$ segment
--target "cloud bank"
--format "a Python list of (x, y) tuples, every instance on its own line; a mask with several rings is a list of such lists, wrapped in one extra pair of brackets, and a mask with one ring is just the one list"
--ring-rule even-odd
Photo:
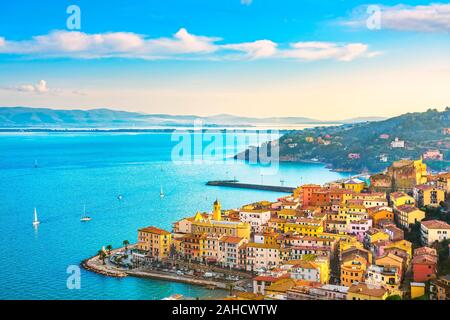
[(75, 31), (53, 31), (45, 35), (35, 36), (28, 40), (10, 41), (0, 36), (0, 54), (21, 55), (33, 58), (75, 58), (84, 59), (117, 58), (146, 59), (150, 60), (163, 59), (209, 59), (213, 60), (242, 59), (292, 59), (302, 61), (309, 61), (331, 59), (339, 61), (351, 61), (358, 58), (371, 57), (376, 54), (369, 51), (368, 45), (360, 43), (303, 42), (282, 45), (266, 39), (249, 42), (222, 44), (222, 38), (196, 35), (189, 33), (186, 29), (182, 28), (171, 37), (150, 38), (143, 35), (129, 32), (115, 32), (91, 34)]
[[(410, 6), (406, 5), (386, 6), (378, 6), (381, 10), (381, 29), (401, 31), (426, 32), (450, 32), (450, 3), (445, 4), (437, 3), (426, 5)], [(353, 13), (350, 19), (343, 22), (344, 25), (355, 27), (366, 27), (366, 22), (369, 15), (367, 13), (367, 5), (356, 9)]]

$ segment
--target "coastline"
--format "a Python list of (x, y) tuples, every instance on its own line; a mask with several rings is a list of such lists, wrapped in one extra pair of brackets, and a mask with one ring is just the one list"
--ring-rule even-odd
[[(140, 278), (144, 278), (163, 281), (176, 282), (205, 287), (212, 290), (218, 289), (221, 290), (227, 290), (229, 286), (227, 282), (202, 279), (200, 279), (185, 275), (181, 276), (170, 272), (142, 270), (143, 269), (127, 269), (118, 267), (109, 262), (110, 263), (103, 264), (98, 255), (95, 255), (80, 262), (80, 266), (85, 270), (96, 273), (103, 276), (117, 278), (124, 278), (130, 276)], [(124, 247), (112, 250), (110, 255), (123, 251)], [(236, 287), (234, 291), (243, 291)], [(135, 246), (129, 246), (130, 249)]]

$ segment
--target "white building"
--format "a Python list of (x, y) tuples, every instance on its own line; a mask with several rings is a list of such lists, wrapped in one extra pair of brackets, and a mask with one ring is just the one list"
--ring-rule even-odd
[(241, 210), (239, 214), (240, 221), (242, 222), (249, 223), (251, 227), (251, 231), (257, 233), (263, 232), (263, 226), (267, 224), (271, 217), (271, 213), (270, 211), (262, 210), (254, 210), (248, 209), (250, 210)]
[(261, 269), (267, 270), (280, 265), (281, 261), (280, 252), (280, 245), (273, 245), (256, 243), (252, 242), (247, 244), (247, 261), (246, 266), (248, 271), (255, 271)]
[(427, 221), (421, 221), (421, 239), (423, 244), (428, 245), (432, 245), (435, 241), (440, 242), (446, 239), (450, 239), (450, 225), (443, 221), (437, 220), (431, 220)]
[(394, 141), (391, 142), (391, 148), (405, 148), (405, 141), (401, 140), (398, 140), (400, 139), (396, 137)]

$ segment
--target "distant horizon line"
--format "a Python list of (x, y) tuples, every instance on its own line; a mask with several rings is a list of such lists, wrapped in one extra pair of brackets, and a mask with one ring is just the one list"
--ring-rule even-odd
[(333, 123), (340, 124), (346, 121), (361, 119), (373, 119), (368, 121), (380, 121), (401, 115), (399, 114), (392, 116), (355, 116), (342, 119), (330, 119), (332, 120), (319, 119), (306, 116), (288, 115), (261, 116), (241, 115), (226, 113), (218, 113), (206, 115), (195, 114), (165, 113), (158, 112), (152, 113), (115, 108), (107, 107), (87, 107), (84, 109), (79, 107), (67, 108), (49, 107), (23, 106), (18, 105), (16, 106), (0, 106), (0, 109), (30, 109), (60, 111), (78, 111), (82, 112), (99, 111), (126, 112), (127, 113), (149, 116), (159, 116), (182, 117), (212, 118), (217, 117), (225, 117), (246, 118), (259, 120), (272, 119), (293, 119), (300, 118), (314, 122), (321, 123)]

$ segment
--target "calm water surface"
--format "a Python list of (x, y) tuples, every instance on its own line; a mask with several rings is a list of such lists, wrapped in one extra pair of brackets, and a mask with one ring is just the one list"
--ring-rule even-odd
[[(2, 257), (0, 261), (0, 299), (159, 299), (177, 293), (192, 297), (213, 297), (224, 293), (189, 285), (128, 277), (121, 279), (104, 277), (87, 271), (81, 270), (81, 290), (69, 290), (66, 285), (67, 275), (66, 270), (69, 265), (78, 265), (81, 260), (94, 254), (104, 245), (120, 246), (125, 238), (136, 243), (138, 227), (153, 225), (171, 230), (171, 223), (185, 216), (191, 216), (198, 210), (209, 211), (216, 197), (221, 201), (223, 208), (233, 208), (258, 200), (274, 200), (282, 194), (262, 191), (231, 189), (205, 186), (206, 181), (216, 179), (229, 179), (235, 177), (241, 181), (279, 185), (282, 178), (285, 185), (293, 186), (303, 183), (323, 183), (343, 176), (338, 173), (331, 172), (319, 164), (281, 164), (276, 175), (261, 177), (259, 166), (239, 162), (231, 164), (210, 163), (202, 164), (177, 164), (171, 161), (171, 152), (176, 143), (171, 141), (171, 134), (50, 133), (46, 134), (0, 134), (0, 238)], [(37, 231), (31, 225), (35, 206), (38, 210), (41, 223)], [(93, 220), (88, 223), (80, 223), (84, 204)], [(167, 196), (160, 200), (159, 193), (161, 184)], [(116, 200), (119, 193), (125, 197), (121, 201)], [(34, 168), (36, 159), (38, 167)]]

